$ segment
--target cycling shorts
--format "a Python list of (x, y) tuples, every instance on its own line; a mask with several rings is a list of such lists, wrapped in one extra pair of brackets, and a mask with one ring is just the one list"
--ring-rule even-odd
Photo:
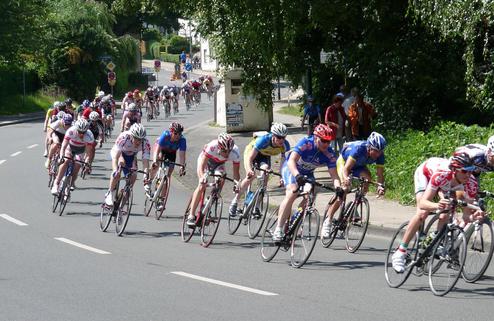
[[(256, 165), (261, 166), (265, 164), (270, 168), (271, 168), (271, 157), (267, 155), (264, 155), (259, 152), (258, 153), (253, 161), (253, 164), (258, 164)], [(244, 167), (246, 170), (248, 166), (249, 157), (251, 150), (252, 152), (253, 147), (250, 143), (245, 147), (244, 152)]]
[[(286, 187), (291, 184), (297, 184), (295, 176), (293, 176), (287, 165), (288, 161), (283, 164), (282, 170), (281, 172), (284, 183), (285, 188)], [(307, 176), (309, 178), (314, 180), (315, 179), (313, 173), (311, 173), (304, 175)]]
[[(161, 150), (160, 151), (158, 155), (158, 159), (165, 160), (167, 160), (174, 163), (176, 162), (176, 152), (168, 152)], [(169, 170), (173, 170), (174, 169), (174, 165), (170, 164), (169, 166)]]
[(425, 191), (428, 184), (429, 180), (424, 174), (424, 167), (426, 162), (424, 162), (415, 170), (414, 175), (414, 188), (415, 194), (426, 192)]
[(135, 154), (131, 155), (127, 155), (123, 153), (121, 155), (124, 160), (125, 164), (125, 167), (121, 169), (123, 173), (126, 177), (128, 175), (130, 171), (130, 170), (128, 169), (133, 168), (135, 156)]
[[(337, 168), (337, 172), (341, 182), (343, 182), (343, 170), (345, 166), (345, 161), (341, 155), (340, 155), (337, 160), (337, 164), (336, 162)], [(368, 171), (367, 167), (365, 166), (357, 166), (353, 167), (350, 173), (353, 177), (360, 177), (361, 173), (364, 171)]]
[(56, 131), (53, 131), (51, 136), (52, 136), (53, 143), (57, 144), (61, 144), (63, 141), (65, 136), (66, 135)]

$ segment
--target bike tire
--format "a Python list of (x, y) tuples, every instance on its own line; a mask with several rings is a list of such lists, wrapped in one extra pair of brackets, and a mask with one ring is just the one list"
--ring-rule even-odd
[(292, 267), (301, 268), (307, 261), (312, 253), (316, 243), (317, 243), (320, 224), (320, 216), (318, 211), (315, 209), (307, 209), (294, 231), (292, 238), (290, 254), (291, 262)]
[(52, 213), (55, 213), (57, 209), (60, 202), (60, 198), (59, 195), (53, 195), (52, 209)]
[(105, 204), (102, 204), (101, 206), (100, 219), (100, 229), (102, 232), (106, 232), (110, 224), (112, 219), (113, 207), (109, 207)]
[(155, 207), (155, 216), (156, 220), (159, 220), (162, 216), (164, 212), (166, 206), (169, 193), (168, 177), (165, 175), (163, 180), (160, 185), (159, 192), (160, 194), (157, 195), (161, 195), (162, 189), (164, 187), (166, 189), (165, 194), (162, 198), (159, 196), (161, 198), (162, 202), (162, 208), (163, 209), (159, 210)]
[(260, 251), (261, 257), (264, 262), (269, 262), (275, 257), (278, 252), (280, 248), (281, 244), (280, 242), (274, 242), (272, 238), (275, 229), (277, 224), (278, 216), (279, 206), (271, 212), (268, 219), (261, 237), (261, 247)]
[(429, 285), (434, 295), (439, 296), (443, 296), (450, 292), (453, 289), (462, 273), (461, 274), (466, 258), (466, 241), (467, 241), (463, 232), (459, 227), (453, 227), (452, 229), (448, 229), (441, 238), (434, 246), (431, 255), (429, 267)]
[(58, 213), (60, 217), (63, 213), (67, 203), (70, 197), (70, 188), (72, 181), (72, 176), (67, 176), (63, 178), (62, 179), (61, 187), (59, 191), (60, 205), (58, 209)]
[(247, 207), (245, 205), (243, 211), (241, 215), (238, 212), (237, 215), (234, 217), (232, 217), (228, 212), (228, 232), (230, 235), (234, 235), (239, 228), (243, 219), (244, 219), (242, 215), (246, 215), (244, 214), (243, 214)]
[(220, 224), (222, 212), (223, 205), (223, 201), (221, 197), (215, 197), (211, 202), (207, 209), (205, 216), (202, 222), (201, 235), (201, 245), (204, 247), (209, 247), (212, 243), (214, 239)]
[(351, 212), (348, 218), (345, 232), (345, 236), (346, 248), (349, 253), (355, 253), (359, 248), (363, 242), (365, 237), (369, 222), (370, 211), (370, 207), (368, 201), (365, 197), (362, 197), (361, 202), (354, 205)]
[(269, 207), (269, 194), (265, 191), (260, 191), (252, 202), (254, 205), (251, 209), (247, 216), (248, 224), (247, 229), (249, 238), (254, 239), (258, 236), (262, 229), (266, 218)]
[(484, 218), (485, 221), (481, 224), (479, 224), (479, 229), (473, 231), (468, 238), (467, 245), (467, 250), (465, 263), (462, 272), (462, 278), (469, 283), (473, 283), (479, 280), (483, 276), (491, 261), (494, 249), (494, 236), (492, 224), (489, 218)]
[[(324, 248), (328, 248), (332, 245), (338, 234), (341, 230), (341, 225), (346, 214), (349, 210), (351, 205), (351, 201), (350, 203), (346, 203), (342, 214), (341, 211), (341, 206), (339, 209), (340, 213), (337, 215), (339, 215), (339, 219), (336, 225), (333, 218), (333, 222), (331, 222), (331, 225), (329, 237), (325, 238), (323, 236), (321, 232), (321, 238), (320, 236), (321, 241), (321, 245), (322, 244)], [(329, 202), (326, 206), (323, 218), (323, 225), (326, 220), (328, 216), (328, 212), (329, 208), (332, 204), (332, 202)], [(335, 215), (337, 214), (335, 211)]]
[(408, 226), (409, 222), (407, 221), (400, 226), (396, 231), (393, 236), (387, 250), (385, 262), (385, 278), (388, 285), (393, 288), (397, 288), (404, 284), (410, 275), (413, 269), (411, 265), (412, 261), (416, 260), (418, 253), (418, 232), (414, 235), (408, 244), (409, 244), (406, 255), (405, 270), (403, 273), (399, 273), (394, 270), (392, 266), (392, 257), (398, 248), (405, 232)]
[(145, 195), (144, 212), (144, 216), (147, 217), (148, 217), (154, 205), (154, 200), (150, 199), (147, 195)]
[(124, 232), (128, 222), (130, 215), (132, 204), (132, 190), (129, 190), (129, 192), (121, 191), (119, 197), (119, 202), (118, 200), (119, 205), (117, 211), (115, 226), (115, 231), (117, 236), (121, 236)]
[(185, 211), (182, 222), (181, 237), (183, 242), (189, 242), (192, 237), (193, 236), (196, 229), (195, 227), (189, 227), (186, 223), (190, 210), (191, 203), (192, 199), (192, 197), (188, 200), (188, 204)]

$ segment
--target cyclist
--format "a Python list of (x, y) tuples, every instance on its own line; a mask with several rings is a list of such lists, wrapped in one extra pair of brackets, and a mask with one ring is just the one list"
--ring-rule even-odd
[(100, 103), (102, 99), (105, 95), (104, 91), (99, 91), (97, 95), (96, 94), (94, 101), (93, 99), (93, 103), (95, 106), (99, 106), (99, 102)]
[(131, 103), (135, 103), (135, 102), (132, 90), (125, 95), (125, 96), (122, 101), (122, 110), (124, 113), (127, 109), (128, 111), (128, 107)]
[(139, 111), (142, 118), (142, 114), (143, 100), (142, 96), (139, 90), (137, 89), (136, 89), (133, 91), (133, 95), (134, 101), (139, 110)]
[[(55, 101), (52, 106), (47, 111), (45, 117), (45, 123), (44, 121), (43, 131), (46, 133), (48, 129), (48, 125), (49, 125), (52, 119), (52, 117), (56, 110), (57, 110), (60, 103), (59, 101)], [(45, 147), (43, 156), (47, 158), (48, 153), (50, 137), (51, 136), (47, 134), (46, 136), (45, 134)]]
[(101, 149), (102, 145), (104, 136), (103, 129), (103, 124), (100, 119), (100, 115), (96, 111), (92, 111), (89, 116), (89, 125), (90, 123), (89, 129), (93, 135), (94, 139), (93, 143), (89, 144), (88, 161), (90, 167), (95, 157), (95, 152), (96, 146), (99, 142), (99, 146)]
[(75, 109), (73, 105), (73, 100), (71, 98), (67, 98), (64, 102), (66, 107), (65, 113), (68, 113), (72, 115), (72, 117), (75, 117)]
[[(116, 193), (115, 189), (116, 185), (120, 178), (120, 173), (119, 168), (121, 165), (124, 176), (128, 174), (130, 168), (137, 168), (137, 160), (135, 156), (140, 152), (142, 153), (143, 170), (146, 172), (143, 182), (144, 182), (145, 190), (149, 190), (148, 179), (147, 181), (150, 153), (150, 145), (149, 141), (146, 137), (146, 129), (140, 124), (136, 123), (131, 126), (129, 130), (121, 133), (117, 138), (111, 151), (112, 165), (112, 174), (110, 178), (109, 189), (105, 196), (105, 203), (109, 206), (113, 206)], [(132, 187), (135, 182), (137, 174), (133, 172), (131, 179)]]
[[(414, 182), (417, 207), (415, 216), (410, 221), (399, 247), (392, 257), (392, 265), (394, 270), (399, 273), (405, 272), (405, 260), (408, 244), (430, 212), (438, 210), (445, 210), (449, 208), (451, 200), (445, 197), (446, 193), (458, 191), (464, 191), (463, 196), (467, 202), (472, 202), (476, 199), (478, 190), (478, 185), (476, 180), (472, 173), (475, 169), (474, 163), (467, 153), (461, 152), (455, 152), (450, 159), (438, 158), (430, 158), (419, 165), (414, 174)], [(465, 207), (463, 209), (463, 218), (465, 222), (470, 221), (470, 215), (473, 214), (473, 218), (484, 215), (484, 212), (471, 210)], [(447, 217), (447, 214), (440, 217), (438, 228), (444, 224)], [(438, 194), (439, 202), (432, 201)], [(456, 193), (450, 195), (455, 199)]]
[[(385, 164), (384, 150), (387, 144), (385, 138), (380, 134), (376, 132), (372, 132), (369, 136), (367, 140), (357, 141), (344, 144), (343, 148), (337, 162), (337, 171), (340, 179), (345, 190), (348, 190), (351, 186), (351, 177), (361, 177), (371, 181), (371, 175), (367, 167), (368, 164), (376, 164), (376, 170), (377, 180), (379, 184), (377, 188), (377, 192), (378, 196), (383, 196), (385, 192), (384, 183), (384, 162)], [(331, 211), (323, 224), (322, 233), (323, 238), (329, 237), (333, 216), (336, 211)], [(335, 210), (339, 207), (340, 203), (339, 198), (335, 202), (336, 206)], [(368, 184), (365, 184), (363, 188), (364, 192), (367, 192)]]
[(193, 80), (190, 83), (191, 88), (192, 86), (192, 97), (198, 105), (200, 103), (201, 99), (201, 91), (202, 83), (198, 80)]
[(130, 128), (133, 124), (137, 123), (141, 123), (141, 114), (139, 113), (139, 109), (136, 105), (135, 103), (131, 103), (128, 107), (128, 108), (129, 109), (124, 112), (121, 124), (121, 132)]
[(234, 142), (233, 138), (228, 133), (220, 133), (218, 138), (205, 145), (198, 158), (197, 165), (197, 175), (199, 179), (198, 185), (194, 191), (190, 206), (191, 210), (187, 220), (187, 225), (193, 227), (196, 220), (195, 215), (198, 204), (200, 200), (200, 195), (205, 191), (206, 186), (205, 174), (212, 171), (220, 175), (225, 175), (225, 169), (224, 164), (228, 161), (232, 161), (233, 165), (233, 172), (234, 180), (238, 181), (240, 178), (240, 155), (238, 146)]
[(494, 171), (494, 136), (492, 136), (488, 139), (487, 146), (480, 144), (470, 144), (457, 148), (455, 152), (464, 152), (468, 154), (472, 160), (476, 168), (473, 173), (479, 183), (480, 183), (480, 174), (487, 171), (491, 172)]
[[(179, 175), (181, 176), (185, 174), (186, 148), (186, 140), (182, 133), (184, 129), (182, 125), (177, 122), (170, 123), (169, 129), (164, 131), (156, 141), (153, 151), (153, 161), (150, 174), (151, 180), (154, 179), (158, 169), (158, 160), (167, 160), (171, 162), (176, 162), (176, 155), (178, 150), (179, 158), (179, 164), (184, 165), (180, 170)], [(167, 174), (168, 178), (168, 184), (171, 184), (171, 176), (174, 169), (174, 165), (169, 165)], [(164, 196), (166, 189), (164, 188), (161, 196)], [(161, 210), (161, 204), (158, 204), (158, 210)]]
[(174, 84), (173, 84), (167, 88), (170, 93), (171, 98), (170, 100), (172, 108), (174, 104), (176, 104), (177, 112), (178, 112), (179, 94), (180, 91), (178, 87)]
[(100, 108), (95, 105), (94, 102), (92, 104), (91, 102), (89, 108), (87, 108), (83, 111), (82, 116), (85, 119), (89, 121), (90, 117), (89, 117), (92, 112), (97, 112), (100, 116), (101, 118), (102, 113)]
[(79, 107), (78, 106), (75, 112), (77, 120), (82, 117), (82, 115), (85, 109), (89, 108), (90, 104), (91, 104), (89, 100), (87, 99), (85, 99)]
[(312, 135), (313, 129), (316, 125), (322, 122), (321, 119), (321, 113), (320, 106), (318, 105), (313, 104), (313, 97), (311, 96), (307, 96), (307, 103), (304, 105), (303, 110), (302, 123), (304, 123), (307, 119), (308, 125), (308, 135)]
[[(89, 130), (89, 124), (87, 120), (81, 118), (71, 127), (67, 130), (61, 147), (60, 160), (63, 164), (59, 168), (58, 173), (51, 191), (52, 195), (57, 195), (58, 193), (59, 184), (68, 166), (68, 162), (63, 162), (64, 158), (63, 157), (73, 158), (82, 162), (85, 158), (85, 153), (88, 152), (88, 147), (94, 140), (92, 133)], [(74, 186), (80, 166), (80, 164), (76, 162), (74, 165), (74, 169), (72, 175), (73, 177), (71, 189)]]
[(103, 97), (100, 104), (100, 108), (102, 112), (102, 121), (104, 125), (105, 128), (112, 128), (115, 112), (115, 104), (113, 100), (111, 95), (108, 95)]
[(244, 165), (246, 176), (239, 185), (239, 188), (233, 199), (229, 209), (229, 215), (233, 217), (237, 215), (238, 202), (240, 197), (255, 178), (255, 174), (253, 165), (260, 166), (261, 169), (268, 170), (271, 168), (271, 156), (280, 155), (281, 153), (280, 172), (283, 165), (285, 157), (285, 152), (290, 151), (290, 145), (286, 138), (288, 132), (286, 126), (281, 123), (273, 123), (271, 127), (270, 133), (253, 139), (246, 147), (244, 151)]
[(45, 163), (45, 167), (49, 170), (51, 159), (55, 153), (59, 150), (64, 138), (66, 132), (72, 124), (73, 119), (72, 115), (60, 112), (58, 114), (59, 118), (57, 121), (50, 123), (47, 134), (50, 136), (51, 142), (50, 148), (49, 150), (48, 157)]
[(171, 104), (168, 105), (168, 108), (166, 104), (170, 102), (171, 94), (169, 90), (169, 87), (165, 85), (162, 89), (160, 95), (161, 100), (163, 104), (164, 109), (166, 114), (168, 115), (170, 114)]
[[(279, 208), (277, 225), (273, 234), (273, 241), (278, 242), (282, 240), (284, 235), (284, 225), (290, 215), (293, 203), (298, 196), (298, 193), (294, 193), (298, 188), (304, 186), (308, 178), (314, 179), (313, 171), (318, 167), (327, 166), (329, 174), (337, 191), (338, 197), (343, 194), (339, 178), (336, 169), (336, 158), (335, 153), (330, 146), (330, 142), (334, 139), (334, 132), (325, 124), (320, 124), (314, 128), (314, 135), (302, 138), (297, 144), (289, 153), (288, 160), (282, 167), (282, 174), (284, 183), (286, 188), (285, 197), (281, 203)], [(338, 207), (333, 203), (334, 212)]]
[(184, 97), (185, 105), (190, 104), (191, 100), (191, 94), (192, 88), (189, 82), (184, 82), (182, 85), (181, 89), (182, 95)]
[(148, 87), (145, 93), (144, 97), (144, 101), (145, 105), (147, 103), (149, 107), (148, 111), (150, 114), (152, 119), (156, 113), (157, 108), (158, 110), (157, 102), (158, 104), (158, 100), (155, 99), (155, 96), (154, 91), (152, 87)]

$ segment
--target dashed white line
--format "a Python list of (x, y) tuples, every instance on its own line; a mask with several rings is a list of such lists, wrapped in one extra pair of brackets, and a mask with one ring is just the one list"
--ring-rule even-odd
[(10, 155), (12, 157), (14, 157), (22, 153), (22, 151), (17, 151), (19, 152), (16, 152)]
[(208, 278), (180, 271), (175, 271), (170, 273), (177, 275), (186, 277), (197, 280), (214, 284), (218, 285), (233, 288), (239, 290), (267, 296), (274, 296), (278, 295), (278, 294), (247, 287), (226, 282), (221, 281)]
[(109, 252), (105, 251), (80, 243), (61, 237), (55, 237), (54, 239), (83, 249), (99, 254), (112, 254)]
[(0, 217), (4, 218), (4, 219), (20, 226), (27, 226), (28, 224), (14, 218), (6, 214), (0, 214)]
[(38, 146), (38, 144), (35, 144), (28, 146), (27, 149), (31, 149)]
[(6, 160), (0, 160), (0, 165), (6, 162)]

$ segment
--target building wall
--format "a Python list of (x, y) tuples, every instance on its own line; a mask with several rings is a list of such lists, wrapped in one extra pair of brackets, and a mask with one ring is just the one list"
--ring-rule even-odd
[(201, 50), (200, 48), (201, 56), (201, 69), (203, 70), (210, 71), (214, 71), (216, 70), (218, 66), (216, 60), (211, 58), (211, 50), (208, 39), (201, 39)]

